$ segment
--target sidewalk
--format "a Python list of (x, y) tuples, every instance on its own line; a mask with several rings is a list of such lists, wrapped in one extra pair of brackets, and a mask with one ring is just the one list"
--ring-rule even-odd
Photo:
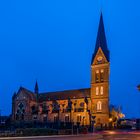
[(20, 139), (18, 140), (22, 139), (26, 139), (24, 140), (31, 139), (39, 139), (52, 138), (50, 139), (56, 138), (54, 139), (59, 138), (59, 139), (62, 138), (69, 139), (70, 137), (73, 138), (71, 137), (75, 138), (79, 138), (82, 137), (80, 138), (88, 137), (92, 137), (93, 139), (91, 140), (103, 140), (103, 136), (101, 134), (89, 133), (91, 134), (86, 134), (72, 135), (61, 135), (47, 136), (36, 136), (22, 137), (0, 137), (0, 140), (16, 140)]

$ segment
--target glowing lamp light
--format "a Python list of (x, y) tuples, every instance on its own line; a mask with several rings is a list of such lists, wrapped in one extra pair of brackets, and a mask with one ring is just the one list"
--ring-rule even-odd
[(116, 134), (116, 132), (112, 131), (107, 132), (110, 134)]
[(109, 118), (109, 122), (112, 122), (114, 120), (111, 118)]

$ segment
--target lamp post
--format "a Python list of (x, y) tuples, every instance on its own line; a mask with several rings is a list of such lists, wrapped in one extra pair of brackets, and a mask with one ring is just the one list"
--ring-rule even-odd
[(73, 134), (73, 118), (72, 113), (73, 109), (72, 106), (72, 102), (70, 98), (68, 98), (68, 111), (70, 114), (70, 120), (72, 132), (72, 136)]
[(113, 120), (112, 118), (113, 117), (109, 118), (109, 122), (110, 128), (112, 128), (112, 124)]
[(1, 108), (0, 110), (0, 125), (1, 123)]
[(140, 91), (140, 84), (138, 85), (137, 86), (137, 90)]
[(140, 85), (137, 86), (138, 91), (140, 91)]
[[(87, 106), (87, 108), (86, 108), (89, 116), (90, 130), (92, 133), (94, 130), (94, 125), (96, 116), (93, 116), (92, 112), (91, 111), (88, 107), (89, 103), (89, 101), (87, 97), (86, 96), (84, 100)], [(91, 100), (91, 99), (90, 98), (90, 100)]]
[(73, 123), (72, 112), (72, 108), (70, 114), (70, 119), (72, 131), (72, 136), (73, 134)]
[(90, 128), (91, 133), (93, 129), (92, 128), (92, 118), (91, 111), (89, 110), (87, 110), (89, 115)]

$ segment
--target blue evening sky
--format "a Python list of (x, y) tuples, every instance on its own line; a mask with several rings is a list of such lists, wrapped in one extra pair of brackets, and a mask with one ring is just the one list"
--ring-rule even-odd
[(123, 106), (123, 111), (127, 117), (140, 117), (140, 92), (137, 91), (136, 87), (140, 82), (140, 4), (140, 0), (1, 0), (0, 3), (0, 108), (3, 114), (7, 115), (11, 113), (11, 98), (14, 92), (17, 92), (20, 86), (23, 86), (31, 90), (34, 90), (35, 81), (38, 80), (40, 92), (61, 90), (68, 89), (77, 89), (90, 87), (90, 67), (92, 55), (94, 50), (100, 15), (102, 10), (105, 27), (108, 46), (111, 54), (110, 88), (110, 103)]

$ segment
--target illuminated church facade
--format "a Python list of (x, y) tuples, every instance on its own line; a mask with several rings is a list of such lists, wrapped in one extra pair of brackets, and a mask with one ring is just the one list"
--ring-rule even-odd
[(81, 125), (90, 125), (94, 123), (95, 126), (109, 126), (109, 82), (110, 64), (109, 51), (107, 47), (107, 43), (106, 39), (104, 26), (102, 14), (101, 14), (98, 31), (96, 43), (95, 48), (91, 62), (91, 86), (90, 88), (74, 90), (60, 91), (55, 92), (39, 93), (39, 90), (37, 82), (36, 83), (34, 92), (22, 87), (20, 87), (19, 91), (13, 95), (12, 102), (12, 121), (38, 121), (48, 123), (62, 122), (66, 123), (67, 122), (71, 122), (75, 124), (79, 123)]

